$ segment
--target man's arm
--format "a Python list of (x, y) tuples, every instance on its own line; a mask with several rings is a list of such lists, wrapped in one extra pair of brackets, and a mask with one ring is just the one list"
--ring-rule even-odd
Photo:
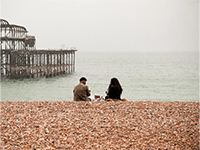
[(87, 95), (88, 96), (92, 95), (91, 94), (91, 89), (90, 91), (88, 85), (87, 87), (87, 91), (86, 89)]

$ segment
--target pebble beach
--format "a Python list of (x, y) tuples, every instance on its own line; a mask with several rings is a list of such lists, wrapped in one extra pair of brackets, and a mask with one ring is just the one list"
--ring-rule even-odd
[(87, 149), (103, 149), (108, 150), (131, 149), (136, 150), (145, 149), (160, 149), (195, 150), (199, 150), (199, 102), (181, 102), (177, 101), (173, 102), (141, 101), (134, 102), (110, 101), (109, 102), (103, 101), (76, 102), (72, 101), (5, 101), (0, 103), (1, 107), (0, 111), (1, 113), (0, 124), (1, 134), (0, 149), (29, 149), (33, 150), (54, 149), (70, 149), (74, 150)]

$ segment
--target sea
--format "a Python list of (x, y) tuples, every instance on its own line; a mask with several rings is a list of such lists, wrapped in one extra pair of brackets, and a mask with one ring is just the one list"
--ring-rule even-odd
[(106, 96), (105, 92), (109, 86), (111, 78), (116, 77), (119, 81), (123, 89), (123, 92), (121, 98), (125, 98), (131, 101), (199, 101), (199, 52), (87, 52), (77, 51), (76, 53), (75, 72), (70, 74), (62, 75), (51, 78), (40, 77), (31, 79), (22, 79), (18, 80), (14, 79), (5, 79), (1, 80), (1, 101), (73, 101), (73, 90), (75, 85), (79, 84), (79, 78), (84, 77), (88, 78), (87, 84), (90, 88), (92, 93), (91, 98), (94, 98), (94, 95)]

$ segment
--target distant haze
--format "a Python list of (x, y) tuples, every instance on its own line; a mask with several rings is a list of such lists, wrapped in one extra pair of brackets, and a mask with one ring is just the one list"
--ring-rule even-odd
[(28, 34), (36, 36), (36, 45), (37, 49), (44, 48), (48, 49), (68, 47), (77, 47), (80, 52), (89, 51), (161, 51), (199, 51), (199, 0), (1, 0), (1, 18), (6, 20), (11, 24), (15, 24), (25, 26), (29, 32)]

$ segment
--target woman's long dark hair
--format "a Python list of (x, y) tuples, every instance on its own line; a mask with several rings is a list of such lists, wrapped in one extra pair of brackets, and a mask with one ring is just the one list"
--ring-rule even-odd
[(112, 87), (116, 88), (119, 92), (120, 94), (123, 90), (117, 78), (112, 78), (110, 84), (108, 88), (108, 90)]

